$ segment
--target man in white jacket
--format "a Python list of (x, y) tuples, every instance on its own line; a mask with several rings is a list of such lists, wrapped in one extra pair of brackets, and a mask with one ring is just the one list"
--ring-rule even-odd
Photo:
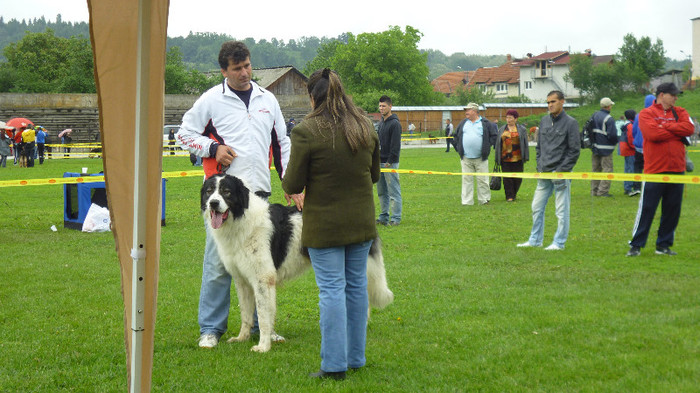
[[(284, 175), (290, 152), (290, 140), (286, 134), (286, 126), (279, 104), (274, 95), (251, 80), (252, 70), (249, 51), (243, 42), (229, 41), (222, 44), (218, 59), (222, 74), (225, 78), (224, 82), (205, 92), (185, 114), (177, 136), (178, 143), (194, 154), (203, 158), (203, 166), (206, 177), (223, 172), (243, 179), (253, 192), (266, 198), (271, 195), (269, 160), (271, 150), (280, 179)], [(214, 241), (207, 229), (198, 319), (200, 327), (199, 347), (211, 348), (217, 345), (220, 337), (226, 332), (230, 302), (231, 277), (226, 271), (220, 260)], [(300, 209), (304, 201), (300, 195), (286, 196), (288, 204), (292, 198)]]

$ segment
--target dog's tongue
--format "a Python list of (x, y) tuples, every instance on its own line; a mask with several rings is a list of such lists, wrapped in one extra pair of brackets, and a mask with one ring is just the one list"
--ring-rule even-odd
[(213, 229), (217, 229), (220, 228), (224, 220), (227, 218), (228, 214), (228, 209), (226, 212), (222, 213), (217, 212), (213, 210), (211, 212), (211, 225)]

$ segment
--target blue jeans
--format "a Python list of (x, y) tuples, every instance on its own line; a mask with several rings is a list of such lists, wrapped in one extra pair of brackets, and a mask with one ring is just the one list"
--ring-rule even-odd
[[(401, 190), (398, 173), (381, 172), (377, 187), (378, 198), (380, 203), (381, 211), (378, 220), (385, 223), (390, 222), (400, 223), (402, 216), (402, 205)], [(399, 167), (399, 163), (392, 163), (389, 168), (398, 169)]]
[(203, 269), (199, 303), (198, 321), (200, 326), (200, 334), (215, 334), (218, 338), (226, 332), (229, 313), (231, 284), (232, 278), (226, 270), (220, 260), (215, 242), (209, 231), (212, 230), (206, 225), (206, 241), (203, 262)]
[(548, 200), (553, 192), (555, 195), (555, 214), (558, 219), (558, 226), (552, 243), (563, 248), (567, 239), (569, 230), (569, 223), (571, 191), (571, 180), (560, 180), (538, 179), (537, 187), (533, 196), (532, 207), (533, 224), (529, 242), (532, 246), (540, 246), (543, 242), (543, 236), (545, 216), (545, 210)]
[(365, 353), (368, 310), (367, 275), (367, 259), (372, 240), (361, 243), (331, 248), (308, 248), (319, 291), (320, 325), (321, 335), (321, 370), (328, 372), (346, 371), (348, 367), (357, 368), (364, 366), (366, 362)]
[[(635, 159), (634, 155), (630, 156), (625, 156), (624, 159), (624, 173), (634, 173), (634, 167)], [(632, 191), (634, 182), (630, 181), (624, 181), (623, 183), (623, 187), (625, 192), (628, 193)]]

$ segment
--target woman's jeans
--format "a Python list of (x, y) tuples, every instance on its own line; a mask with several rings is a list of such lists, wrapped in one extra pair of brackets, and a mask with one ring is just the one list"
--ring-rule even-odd
[(365, 355), (366, 335), (368, 312), (367, 274), (367, 259), (372, 240), (360, 243), (332, 248), (308, 248), (319, 291), (320, 325), (321, 333), (321, 370), (328, 372), (345, 371), (349, 368), (358, 368), (364, 366), (366, 362)]

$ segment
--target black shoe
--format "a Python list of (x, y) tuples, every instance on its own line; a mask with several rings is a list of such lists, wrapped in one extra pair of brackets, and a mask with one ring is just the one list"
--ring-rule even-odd
[[(626, 256), (631, 257), (639, 256), (641, 251), (640, 248), (641, 247), (632, 246), (628, 252), (627, 252)], [(657, 252), (658, 254), (658, 251)]]
[(380, 220), (376, 220), (376, 224), (379, 225), (387, 226), (388, 224), (389, 223)]
[(313, 378), (324, 379), (344, 380), (346, 377), (346, 373), (345, 371), (333, 372), (326, 372), (322, 370), (317, 371), (319, 372), (309, 374), (309, 377)]
[(395, 221), (390, 221), (388, 224), (388, 225), (394, 227), (392, 226), (396, 226), (400, 225), (400, 223)]
[(608, 193), (606, 193), (604, 194), (597, 195), (595, 196), (602, 197), (610, 197), (614, 196)]
[(677, 253), (673, 251), (669, 248), (667, 247), (663, 247), (661, 248), (657, 247), (655, 253), (658, 255), (668, 255), (670, 256), (677, 255)]

